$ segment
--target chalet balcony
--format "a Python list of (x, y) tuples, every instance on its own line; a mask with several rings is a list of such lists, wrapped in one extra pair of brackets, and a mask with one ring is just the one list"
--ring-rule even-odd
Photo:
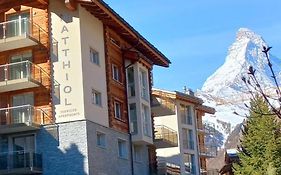
[(31, 88), (38, 87), (41, 85), (47, 85), (48, 81), (50, 77), (42, 68), (36, 65), (29, 61), (25, 61), (21, 62), (18, 62), (4, 65), (0, 65), (0, 93)]
[(32, 131), (40, 129), (40, 125), (50, 122), (51, 122), (51, 120), (47, 113), (43, 110), (30, 105), (22, 105), (24, 106), (20, 106), (5, 108), (0, 109), (0, 134), (6, 134), (15, 133), (19, 132)]
[(151, 109), (154, 116), (157, 117), (165, 116), (170, 115), (175, 115), (176, 113), (175, 104), (171, 101), (168, 99), (156, 98), (158, 97), (152, 96), (152, 101), (151, 103), (152, 109)]
[(8, 153), (4, 153), (0, 154), (0, 175), (6, 175), (25, 174), (41, 174), (42, 172), (42, 155), (40, 154), (29, 152), (18, 151), (16, 152)]
[(155, 144), (157, 148), (162, 148), (177, 147), (178, 145), (178, 139), (177, 132), (170, 128), (166, 126), (162, 125), (159, 125), (155, 126), (155, 135), (154, 144)]
[(201, 147), (200, 150), (200, 156), (209, 158), (213, 158), (217, 156), (217, 147), (213, 146), (204, 146), (206, 147)]
[(32, 46), (36, 45), (40, 43), (44, 43), (42, 42), (43, 40), (45, 44), (48, 34), (42, 28), (28, 19), (26, 18), (21, 18), (23, 19), (18, 19), (0, 23), (0, 52), (21, 48)]

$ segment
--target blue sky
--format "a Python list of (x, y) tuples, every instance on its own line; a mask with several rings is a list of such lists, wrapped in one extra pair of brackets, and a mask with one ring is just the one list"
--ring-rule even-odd
[(273, 47), (272, 52), (277, 57), (281, 58), (281, 1), (277, 0), (193, 0), (124, 0), (120, 1), (112, 0), (104, 0), (108, 4), (148, 40), (170, 59), (172, 63), (168, 69), (159, 67), (154, 68), (154, 87), (170, 90), (182, 90), (184, 85), (195, 90), (201, 88), (204, 82), (216, 69), (222, 65), (227, 54), (228, 47), (234, 42), (236, 33), (239, 28), (244, 27), (248, 28), (263, 36), (266, 42)]

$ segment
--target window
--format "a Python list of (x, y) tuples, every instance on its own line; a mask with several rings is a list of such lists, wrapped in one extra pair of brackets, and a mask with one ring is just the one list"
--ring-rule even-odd
[(143, 161), (142, 160), (142, 147), (137, 145), (134, 145), (134, 149), (132, 150), (134, 150), (134, 154), (133, 155), (134, 161), (139, 162)]
[(192, 107), (190, 106), (181, 105), (180, 109), (181, 111), (181, 116), (183, 125), (184, 124), (192, 125), (193, 121), (192, 123), (193, 114)]
[(114, 105), (115, 118), (120, 119), (122, 119), (122, 104), (120, 102), (116, 101), (115, 100)]
[(137, 118), (136, 103), (133, 103), (129, 105), (129, 108), (130, 112), (129, 110), (130, 120), (131, 125), (130, 123), (130, 129), (132, 134), (137, 134), (138, 132), (138, 127)]
[(90, 58), (91, 62), (97, 65), (100, 65), (99, 54), (98, 52), (91, 48), (90, 51)]
[(184, 154), (184, 158), (185, 172), (188, 174), (193, 174), (197, 173), (195, 171), (196, 168), (195, 163), (195, 156), (192, 154)]
[(93, 89), (92, 90), (92, 103), (99, 106), (102, 106), (102, 100), (101, 93)]
[(118, 154), (120, 158), (127, 158), (128, 156), (127, 145), (125, 140), (118, 139)]
[(142, 105), (142, 109), (143, 125), (143, 131), (144, 135), (151, 137), (152, 133), (151, 132), (151, 122), (149, 114), (149, 109), (146, 105)]
[(194, 142), (193, 131), (191, 129), (187, 129), (183, 128), (182, 130), (183, 138), (183, 145), (184, 149), (187, 149), (194, 150)]
[(135, 84), (134, 71), (134, 67), (131, 67), (127, 69), (128, 86), (128, 96), (131, 97), (135, 96)]
[(106, 135), (104, 133), (98, 132), (97, 133), (97, 146), (105, 148), (106, 146)]
[(140, 70), (140, 76), (141, 92), (141, 97), (146, 100), (148, 100), (148, 87), (147, 78), (147, 74), (144, 70)]
[(112, 72), (113, 76), (112, 74), (114, 80), (119, 81), (117, 82), (121, 82), (120, 70), (118, 66), (113, 64), (112, 67)]

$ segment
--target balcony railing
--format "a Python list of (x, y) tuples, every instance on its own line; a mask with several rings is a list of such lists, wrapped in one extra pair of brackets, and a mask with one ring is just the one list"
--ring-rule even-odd
[(25, 131), (36, 130), (40, 128), (40, 124), (41, 125), (53, 122), (52, 121), (47, 112), (39, 108), (29, 105), (23, 105), (25, 106), (20, 106), (5, 108), (0, 109), (0, 134), (5, 134), (10, 133), (21, 132)]
[(37, 153), (29, 152), (27, 153), (22, 151), (18, 151), (16, 152), (4, 153), (0, 154), (0, 174), (3, 175), (22, 174), (34, 174), (41, 173), (42, 171), (42, 155)]
[[(45, 45), (46, 47), (49, 42), (48, 32), (43, 29), (38, 25), (33, 22), (27, 18), (20, 18), (18, 19), (0, 23), (0, 52), (3, 51), (15, 49), (25, 47), (36, 45), (39, 43)], [(53, 54), (57, 55), (57, 41), (54, 39), (52, 39), (52, 44), (51, 49)]]
[(188, 140), (183, 140), (183, 148), (185, 149), (194, 150), (195, 144), (194, 146), (194, 141)]
[(155, 128), (155, 143), (158, 148), (169, 147), (176, 147), (178, 144), (178, 139), (177, 132), (174, 130), (166, 126), (162, 125), (156, 125)]
[(41, 85), (46, 86), (50, 86), (50, 82), (49, 80), (51, 79), (50, 75), (37, 65), (27, 60), (27, 61), (18, 62), (9, 64), (1, 65), (0, 66), (0, 92), (4, 92), (23, 89), (28, 88), (37, 87)]
[(208, 158), (216, 157), (217, 155), (217, 147), (213, 146), (204, 146), (206, 147), (201, 147), (200, 150), (200, 156), (201, 156), (210, 157)]

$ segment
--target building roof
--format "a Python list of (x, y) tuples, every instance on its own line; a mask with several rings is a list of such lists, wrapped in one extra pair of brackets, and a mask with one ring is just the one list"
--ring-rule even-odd
[(211, 107), (203, 105), (204, 101), (200, 98), (196, 97), (196, 96), (184, 93), (177, 91), (172, 91), (174, 92), (159, 89), (153, 88), (152, 93), (155, 96), (164, 98), (168, 98), (172, 100), (179, 100), (195, 104), (196, 106), (197, 104), (196, 109), (206, 113), (214, 114), (215, 113), (215, 109)]
[(168, 67), (171, 62), (168, 58), (149, 42), (117, 13), (107, 4), (102, 0), (77, 0), (78, 3), (93, 15), (99, 19), (105, 24), (116, 31), (117, 33), (143, 54), (149, 59), (151, 60), (153, 64), (161, 66)]

